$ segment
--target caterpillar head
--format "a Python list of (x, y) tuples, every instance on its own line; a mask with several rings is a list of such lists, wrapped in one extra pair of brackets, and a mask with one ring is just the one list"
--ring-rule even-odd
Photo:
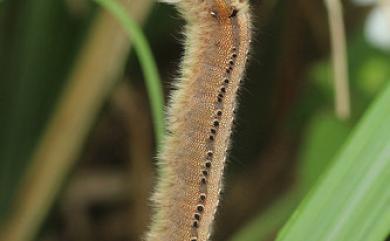
[[(214, 18), (219, 20), (224, 21), (237, 16), (242, 12), (247, 12), (248, 4), (248, 0), (157, 0), (159, 1), (171, 4), (177, 4), (183, 13), (183, 17), (194, 20), (200, 17), (200, 15), (209, 14)], [(205, 9), (209, 9), (206, 12)]]
[(241, 10), (246, 9), (248, 6), (247, 0), (208, 0), (209, 3), (212, 9), (212, 14), (217, 17), (223, 19), (231, 18), (237, 16)]

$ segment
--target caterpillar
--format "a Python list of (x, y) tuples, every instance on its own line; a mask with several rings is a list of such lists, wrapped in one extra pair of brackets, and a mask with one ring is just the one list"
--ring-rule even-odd
[(212, 232), (212, 225), (219, 202), (219, 198), (222, 187), (223, 171), (225, 166), (235, 111), (237, 104), (236, 97), (244, 72), (250, 45), (251, 29), (249, 5), (247, 0), (165, 0), (165, 2), (174, 3), (187, 23), (185, 27), (185, 47), (184, 56), (180, 66), (180, 74), (175, 84), (176, 89), (172, 93), (167, 111), (167, 132), (159, 158), (158, 166), (160, 174), (152, 199), (154, 206), (154, 212), (150, 229), (146, 236), (146, 241), (205, 241), (209, 239)]

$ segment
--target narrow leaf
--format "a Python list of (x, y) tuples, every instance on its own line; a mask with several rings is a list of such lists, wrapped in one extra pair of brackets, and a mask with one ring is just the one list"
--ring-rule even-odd
[(164, 101), (162, 88), (156, 64), (146, 38), (137, 23), (132, 19), (121, 5), (114, 0), (94, 0), (113, 15), (120, 23), (131, 39), (141, 65), (145, 78), (145, 82), (147, 89), (151, 107), (155, 131), (156, 141), (159, 145), (164, 133), (164, 111), (163, 107)]
[(304, 240), (329, 241), (383, 241), (390, 230), (390, 150), (390, 84), (388, 87), (370, 108), (343, 149), (329, 169), (299, 207), (278, 236), (278, 241), (300, 241)]

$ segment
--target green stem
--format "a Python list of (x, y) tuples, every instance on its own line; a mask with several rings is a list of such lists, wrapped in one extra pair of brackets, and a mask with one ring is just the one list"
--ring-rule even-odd
[(155, 131), (155, 136), (158, 147), (161, 142), (164, 131), (163, 93), (161, 83), (156, 65), (151, 50), (145, 37), (142, 31), (136, 23), (117, 2), (110, 0), (94, 0), (99, 4), (114, 16), (115, 16), (132, 40), (133, 45), (141, 65), (145, 79), (150, 103), (151, 105), (152, 114)]

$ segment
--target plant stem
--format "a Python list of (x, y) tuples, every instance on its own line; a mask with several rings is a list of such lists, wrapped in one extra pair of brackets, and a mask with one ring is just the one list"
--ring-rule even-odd
[(346, 51), (346, 40), (343, 17), (342, 9), (342, 5), (340, 0), (324, 0), (328, 10), (328, 15), (330, 28), (332, 51), (333, 72), (333, 76), (335, 85), (335, 98), (336, 112), (339, 118), (344, 119), (349, 118), (350, 114), (350, 97), (348, 81), (348, 63)]

